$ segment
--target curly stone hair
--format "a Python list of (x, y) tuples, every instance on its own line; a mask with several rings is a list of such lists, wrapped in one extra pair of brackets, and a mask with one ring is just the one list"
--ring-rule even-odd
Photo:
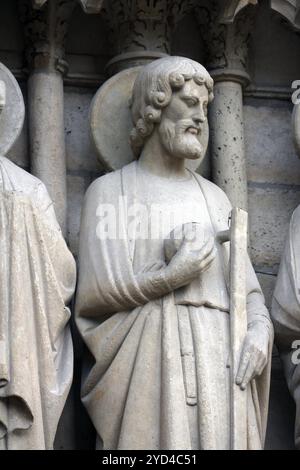
[(130, 143), (135, 156), (138, 158), (147, 139), (153, 132), (155, 124), (159, 123), (161, 119), (162, 109), (166, 107), (170, 102), (173, 91), (177, 91), (184, 86), (184, 82), (192, 79), (199, 85), (205, 85), (208, 91), (208, 95), (209, 103), (213, 98), (213, 80), (205, 68), (200, 64), (190, 59), (176, 56), (171, 56), (153, 61), (142, 69), (135, 81), (130, 105), (134, 127), (130, 134)]

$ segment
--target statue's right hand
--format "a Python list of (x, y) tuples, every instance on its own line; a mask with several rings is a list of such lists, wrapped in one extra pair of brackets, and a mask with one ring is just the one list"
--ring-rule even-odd
[(189, 238), (184, 238), (178, 250), (172, 258), (166, 268), (168, 279), (173, 288), (176, 289), (189, 283), (203, 272), (210, 266), (216, 255), (216, 251), (214, 239), (211, 237), (203, 243), (200, 247), (190, 242)]

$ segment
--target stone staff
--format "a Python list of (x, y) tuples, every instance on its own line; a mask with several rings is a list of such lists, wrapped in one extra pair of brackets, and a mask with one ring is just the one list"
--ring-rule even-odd
[(229, 362), (231, 380), (230, 437), (232, 450), (242, 450), (247, 448), (247, 393), (236, 384), (236, 380), (243, 342), (247, 332), (246, 288), (246, 271), (247, 249), (247, 237), (248, 215), (246, 211), (238, 208), (234, 208), (231, 213), (231, 225), (229, 230), (218, 234), (217, 239), (222, 243), (230, 241), (230, 334), (231, 348)]
[[(9, 363), (7, 339), (8, 333), (7, 312), (10, 299), (8, 298), (10, 294), (7, 289), (4, 288), (0, 296), (0, 362), (0, 388), (6, 386), (9, 381), (10, 377), (8, 363)], [(0, 79), (0, 116), (6, 104), (6, 86), (4, 81)], [(1, 252), (3, 255), (3, 249), (2, 242), (3, 240), (1, 227), (3, 226), (2, 221), (0, 216), (0, 242)], [(5, 264), (5, 257), (1, 255), (1, 260), (0, 265), (1, 269), (10, 269)], [(0, 287), (0, 291), (2, 290)]]

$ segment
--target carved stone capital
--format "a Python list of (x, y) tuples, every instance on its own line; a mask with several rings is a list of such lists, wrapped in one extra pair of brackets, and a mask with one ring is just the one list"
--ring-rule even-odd
[(230, 0), (226, 3), (222, 0), (206, 0), (196, 7), (196, 14), (201, 30), (201, 34), (206, 45), (208, 55), (207, 66), (215, 80), (224, 80), (237, 81), (246, 86), (250, 80), (247, 70), (248, 45), (251, 30), (253, 25), (255, 8), (243, 8), (257, 2), (243, 0), (239, 2)]
[[(103, 3), (104, 0), (77, 0), (77, 1), (82, 7), (85, 13), (92, 14), (94, 14), (99, 13), (102, 7)], [(32, 6), (35, 9), (39, 9), (43, 7), (46, 4), (48, 0), (31, 0)]]
[(220, 17), (220, 21), (223, 23), (230, 23), (234, 22), (235, 19), (239, 12), (244, 8), (249, 5), (256, 5), (258, 2), (258, 0), (223, 0), (223, 3)]
[(67, 70), (67, 63), (65, 60), (65, 40), (67, 32), (69, 20), (76, 4), (75, 0), (53, 0), (49, 1), (37, 0), (20, 0), (19, 4), (21, 19), (24, 25), (24, 29), (26, 42), (26, 54), (27, 64), (30, 69), (39, 70), (58, 71), (64, 74)]
[(85, 13), (91, 14), (95, 14), (100, 13), (101, 9), (102, 9), (103, 3), (104, 0), (78, 0), (82, 7)]
[(32, 7), (35, 9), (39, 9), (44, 6), (44, 4), (49, 0), (32, 0)]
[[(170, 53), (171, 35), (178, 21), (190, 11), (191, 11), (195, 4), (195, 0), (176, 0), (172, 1), (166, 0), (106, 0), (104, 4), (104, 13), (110, 29), (110, 38), (115, 50), (115, 54), (124, 62), (123, 57), (124, 53), (129, 61), (133, 62), (138, 60), (139, 64), (147, 62), (150, 56), (152, 61), (156, 53), (158, 57)], [(133, 54), (132, 59), (129, 54)], [(137, 59), (140, 54), (140, 60)]]
[(288, 21), (289, 25), (296, 31), (300, 31), (300, 0), (271, 0), (271, 8), (279, 14)]

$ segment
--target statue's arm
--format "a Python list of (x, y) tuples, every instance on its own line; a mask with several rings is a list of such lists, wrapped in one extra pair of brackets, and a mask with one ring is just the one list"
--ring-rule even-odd
[(295, 401), (296, 405), (295, 440), (297, 448), (300, 448), (300, 302), (299, 279), (299, 256), (300, 252), (299, 239), (300, 217), (300, 205), (293, 214), (290, 223), (289, 230), (282, 256), (272, 302), (271, 314), (274, 326), (275, 334), (275, 342), (279, 352), (289, 390)]
[[(93, 251), (93, 244), (87, 242), (90, 232), (95, 232), (95, 226), (83, 223), (81, 231), (81, 246), (79, 260), (79, 279), (77, 293), (77, 312), (81, 311), (82, 316), (97, 316), (103, 313), (107, 314), (132, 309), (140, 305), (144, 305), (152, 300), (156, 300), (191, 282), (203, 270), (210, 264), (215, 255), (213, 244), (207, 245), (197, 252), (189, 252), (188, 245), (184, 243), (178, 252), (173, 257), (168, 265), (155, 271), (150, 271), (139, 274), (131, 272), (126, 275), (126, 269), (120, 276), (120, 270), (116, 269), (116, 277), (102, 273), (111, 273), (113, 269), (109, 266), (102, 264), (103, 270), (101, 274), (101, 261), (97, 262), (97, 251)], [(109, 256), (111, 261), (113, 257), (118, 257), (117, 251), (112, 250)], [(98, 256), (101, 249), (105, 251), (103, 246), (98, 245)]]
[[(145, 272), (138, 274), (134, 273), (132, 263), (128, 250), (128, 243), (126, 237), (118, 237), (100, 238), (98, 228), (100, 207), (105, 205), (114, 214), (118, 205), (118, 197), (113, 193), (111, 188), (118, 192), (118, 182), (117, 175), (106, 176), (94, 182), (87, 191), (82, 212), (82, 217), (80, 235), (79, 264), (79, 277), (77, 293), (76, 308), (79, 315), (93, 317), (132, 309), (140, 305), (144, 305), (149, 301), (158, 299), (180, 287), (189, 283), (210, 263), (214, 254), (214, 248), (213, 244), (206, 246), (201, 250), (190, 251), (189, 244), (184, 242), (167, 266), (157, 270)], [(125, 235), (128, 227), (123, 227)]]
[(54, 207), (54, 204), (50, 197), (48, 192), (44, 184), (40, 181), (37, 187), (36, 192), (36, 200), (34, 201), (38, 209), (43, 215), (46, 221), (56, 230), (60, 231), (60, 227), (57, 220)]
[(216, 251), (213, 238), (204, 245), (198, 249), (192, 249), (188, 239), (186, 237), (178, 250), (172, 258), (167, 266), (159, 271), (145, 273), (137, 277), (137, 281), (142, 291), (152, 300), (159, 298), (177, 289), (190, 283), (206, 269), (211, 263), (216, 255)]
[(300, 219), (300, 206), (298, 206), (291, 218), (289, 229), (279, 269), (273, 296), (271, 313), (274, 324), (276, 338), (276, 342), (280, 349), (290, 349), (291, 338), (300, 339), (300, 292), (299, 288), (300, 284), (299, 275), (300, 246), (299, 241)]
[[(247, 254), (246, 267), (246, 273), (247, 317), (248, 329), (256, 325), (256, 326), (268, 331), (270, 338), (273, 338), (273, 328), (269, 313), (265, 305), (265, 299), (249, 256)], [(227, 196), (221, 188), (214, 186), (217, 194), (217, 198), (220, 205), (222, 202), (223, 208), (224, 228), (226, 225), (226, 221), (228, 220), (232, 210), (232, 206)]]
[(248, 257), (247, 280), (247, 314), (248, 328), (249, 328), (255, 325), (261, 326), (261, 327), (266, 329), (271, 337), (273, 336), (273, 327), (268, 310), (265, 304), (265, 299), (260, 286), (255, 272), (249, 257)]
[(55, 214), (54, 205), (43, 182), (39, 182), (36, 191), (36, 197), (34, 202), (37, 210), (41, 217), (44, 229), (45, 240), (47, 244), (48, 254), (51, 260), (52, 264), (62, 297), (65, 303), (68, 304), (74, 294), (76, 281), (76, 265), (73, 256), (68, 248), (63, 236)]
[(248, 259), (247, 286), (247, 333), (244, 339), (239, 364), (238, 371), (236, 377), (236, 383), (243, 391), (249, 382), (254, 378), (261, 375), (270, 359), (273, 342), (273, 328), (268, 311), (265, 305), (265, 300), (249, 258)]
[(293, 357), (298, 358), (298, 354), (297, 349), (300, 344), (300, 306), (299, 283), (299, 241), (300, 215), (300, 205), (294, 212), (291, 218), (288, 235), (286, 241), (281, 261), (273, 296), (271, 314), (274, 326), (275, 334), (275, 339), (284, 367), (287, 380), (291, 391), (296, 387), (294, 382), (296, 375), (294, 372), (297, 360), (293, 362)]

